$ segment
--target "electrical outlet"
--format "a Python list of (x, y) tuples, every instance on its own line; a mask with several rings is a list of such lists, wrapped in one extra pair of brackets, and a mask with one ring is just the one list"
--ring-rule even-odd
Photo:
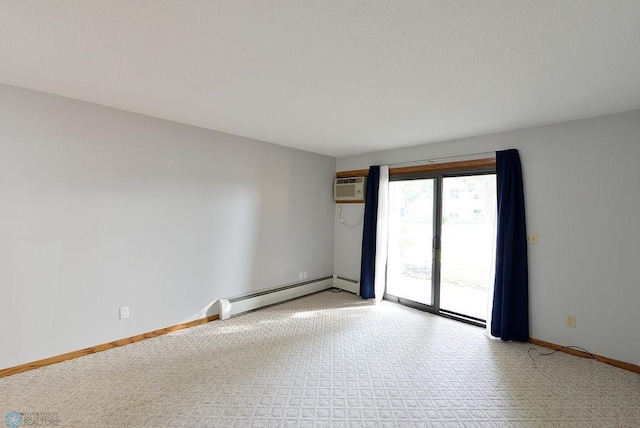
[(303, 273), (303, 279), (307, 279), (308, 275), (308, 273), (309, 272), (305, 271)]
[(119, 317), (120, 319), (124, 319), (129, 318), (129, 307), (122, 307), (120, 308), (119, 309)]
[(527, 243), (533, 245), (538, 244), (538, 234), (536, 233), (530, 233), (528, 234), (527, 235)]
[(575, 328), (576, 326), (576, 317), (573, 315), (567, 315), (566, 320), (566, 326), (568, 327)]

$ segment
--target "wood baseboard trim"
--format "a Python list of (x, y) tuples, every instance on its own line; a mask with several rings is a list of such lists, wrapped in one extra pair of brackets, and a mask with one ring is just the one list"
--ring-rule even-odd
[(640, 365), (625, 362), (594, 354), (590, 354), (576, 349), (569, 348), (561, 349), (564, 346), (553, 343), (544, 341), (538, 339), (530, 338), (529, 343), (550, 349), (555, 350), (576, 356), (587, 358), (592, 358), (592, 355), (598, 361), (620, 368), (640, 374)]
[(51, 357), (21, 365), (0, 370), (0, 378), (31, 370), (88, 355), (96, 353), (148, 339), (210, 322), (219, 319), (218, 314), (172, 326), (146, 333), (83, 349)]

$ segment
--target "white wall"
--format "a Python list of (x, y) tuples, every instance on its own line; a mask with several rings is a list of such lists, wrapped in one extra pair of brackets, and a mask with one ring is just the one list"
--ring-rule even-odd
[[(335, 158), (314, 154), (0, 84), (0, 340), (0, 369), (9, 367), (173, 325), (215, 313), (210, 307), (216, 299), (298, 281), (299, 271), (307, 271), (310, 278), (333, 273), (332, 179), (335, 171)], [(130, 306), (131, 318), (118, 320), (118, 306)]]
[[(528, 231), (539, 233), (539, 245), (529, 247), (531, 337), (560, 344), (581, 346), (594, 353), (640, 365), (640, 217), (640, 109), (630, 112), (515, 131), (349, 157), (338, 158), (337, 171), (368, 168), (372, 164), (387, 164), (513, 148), (520, 150), (525, 186)], [(346, 229), (335, 220), (336, 239), (335, 269), (338, 274), (358, 278), (362, 228)], [(566, 314), (576, 314), (577, 325), (574, 329), (565, 327)], [(353, 214), (362, 207), (344, 205), (345, 217)]]

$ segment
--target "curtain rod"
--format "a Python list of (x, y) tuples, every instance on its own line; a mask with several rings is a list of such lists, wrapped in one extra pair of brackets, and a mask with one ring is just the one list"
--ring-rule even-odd
[[(389, 167), (394, 166), (403, 165), (407, 166), (415, 164), (426, 163), (430, 164), (439, 163), (444, 163), (443, 160), (455, 159), (460, 158), (473, 158), (468, 160), (482, 159), (487, 158), (495, 158), (495, 150), (490, 152), (484, 152), (444, 157), (419, 160), (406, 162), (400, 162), (391, 164), (387, 164)], [(485, 157), (480, 157), (481, 155), (483, 156), (488, 155)]]

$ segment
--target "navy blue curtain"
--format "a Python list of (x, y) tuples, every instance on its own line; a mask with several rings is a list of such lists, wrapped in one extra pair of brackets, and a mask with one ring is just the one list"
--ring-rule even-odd
[(366, 186), (364, 220), (362, 246), (362, 252), (360, 278), (360, 294), (363, 299), (375, 298), (375, 269), (376, 247), (378, 199), (380, 170), (380, 166), (371, 166), (369, 170)]
[(496, 265), (491, 330), (491, 334), (504, 340), (528, 341), (529, 336), (528, 289), (528, 274), (526, 230), (523, 183), (520, 159), (517, 149), (496, 152), (497, 200), (497, 234)]

